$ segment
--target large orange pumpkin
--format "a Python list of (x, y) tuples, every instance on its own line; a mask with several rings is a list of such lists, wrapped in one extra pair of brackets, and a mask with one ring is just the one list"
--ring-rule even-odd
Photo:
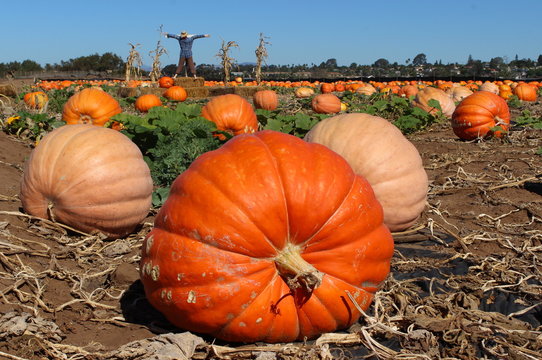
[(138, 147), (124, 135), (112, 129), (84, 124), (61, 126), (45, 136), (33, 151), (25, 166), (21, 187), (20, 197), (24, 210), (31, 215), (60, 222), (85, 232), (101, 232), (112, 238), (122, 237), (131, 232), (147, 215), (151, 205), (151, 197), (153, 186), (149, 170)]
[(165, 91), (163, 95), (169, 100), (178, 101), (182, 102), (186, 100), (188, 95), (186, 89), (180, 86), (171, 86)]
[(258, 124), (257, 117), (252, 106), (247, 100), (240, 96), (235, 94), (228, 94), (212, 98), (202, 109), (202, 116), (216, 124), (218, 130), (232, 133), (234, 135), (238, 135), (244, 133), (251, 133), (258, 130)]
[(356, 174), (360, 175), (367, 179), (371, 185), (384, 210), (384, 221), (391, 231), (405, 230), (416, 222), (425, 207), (428, 185), (428, 178), (419, 153), (415, 147), (401, 132), (398, 128), (383, 118), (362, 113), (350, 113), (327, 118), (315, 125), (305, 136), (306, 141), (324, 145), (342, 156), (352, 167)]
[(74, 94), (65, 104), (63, 108), (62, 118), (68, 125), (79, 124), (90, 124), (98, 126), (102, 126), (109, 121), (111, 117), (122, 112), (122, 110), (117, 100), (103, 90), (95, 88), (86, 88)]
[(153, 94), (144, 94), (146, 95), (142, 95), (137, 98), (134, 105), (137, 110), (141, 112), (147, 112), (153, 107), (158, 106), (162, 106), (162, 102), (158, 96)]
[(432, 114), (436, 114), (438, 110), (429, 104), (429, 101), (433, 99), (439, 102), (442, 112), (442, 114), (449, 118), (452, 114), (455, 109), (455, 104), (453, 100), (442, 90), (434, 87), (429, 86), (422, 89), (417, 93), (415, 98), (412, 103), (413, 105), (422, 109)]
[(317, 95), (312, 99), (311, 104), (312, 109), (317, 113), (329, 114), (333, 113), (337, 113), (341, 111), (341, 102), (339, 98), (335, 95), (330, 93), (322, 94)]
[(536, 101), (537, 97), (537, 88), (534, 86), (530, 85), (526, 83), (520, 83), (514, 88), (513, 92), (520, 100), (527, 101)]
[(140, 275), (149, 302), (177, 326), (192, 331), (210, 334), (218, 338), (238, 342), (287, 342), (315, 337), (322, 333), (346, 328), (359, 319), (360, 314), (347, 294), (352, 296), (362, 309), (367, 309), (381, 282), (387, 277), (393, 252), (393, 240), (387, 228), (382, 222), (382, 209), (367, 181), (354, 173), (349, 165), (340, 156), (321, 145), (307, 143), (291, 135), (272, 131), (236, 136), (219, 149), (202, 155), (173, 183), (169, 197), (157, 215), (154, 227), (143, 242)]
[(36, 109), (40, 109), (44, 108), (46, 103), (48, 102), (48, 98), (47, 94), (41, 91), (36, 91), (34, 92), (30, 92), (25, 94), (23, 98), (23, 100), (28, 107), (31, 108)]
[(504, 99), (496, 94), (484, 91), (478, 91), (462, 100), (453, 113), (451, 122), (454, 133), (460, 138), (466, 140), (472, 140), (490, 135), (501, 136), (501, 131), (493, 131), (492, 128), (499, 126), (504, 130), (508, 129), (510, 122), (510, 114), (508, 105)]

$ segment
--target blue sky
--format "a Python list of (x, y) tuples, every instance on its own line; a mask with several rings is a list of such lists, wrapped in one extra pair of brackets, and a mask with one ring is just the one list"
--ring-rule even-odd
[(255, 61), (254, 51), (258, 45), (259, 34), (263, 33), (269, 40), (267, 64), (318, 64), (334, 57), (339, 65), (371, 64), (380, 58), (401, 64), (421, 53), (426, 54), (428, 62), (465, 63), (470, 55), (475, 59), (487, 61), (499, 55), (509, 61), (516, 57), (536, 60), (542, 52), (542, 0), (453, 0), (376, 0), (320, 1), (278, 0), (262, 2), (252, 0), (206, 1), (167, 0), (151, 1), (97, 0), (93, 1), (63, 0), (2, 1), (2, 20), (0, 24), (0, 63), (30, 59), (43, 65), (97, 53), (113, 52), (126, 60), (130, 47), (129, 43), (138, 44), (144, 64), (150, 65), (152, 61), (150, 54), (159, 40), (169, 53), (161, 57), (162, 66), (178, 62), (179, 46), (175, 40), (160, 37), (158, 30), (161, 24), (165, 32), (178, 33), (183, 29), (192, 34), (211, 34), (210, 38), (195, 40), (193, 50), (196, 64), (220, 64), (216, 56), (223, 40), (237, 42), (240, 48), (233, 48), (230, 54), (238, 63)]

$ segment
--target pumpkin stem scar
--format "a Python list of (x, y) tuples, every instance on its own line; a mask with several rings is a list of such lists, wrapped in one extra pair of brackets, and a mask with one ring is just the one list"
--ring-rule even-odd
[(275, 256), (274, 260), (279, 273), (286, 281), (290, 289), (294, 292), (300, 288), (308, 293), (310, 293), (316, 288), (321, 285), (323, 277), (323, 273), (318, 270), (302, 258), (300, 252), (300, 247), (291, 243), (287, 243), (287, 245)]

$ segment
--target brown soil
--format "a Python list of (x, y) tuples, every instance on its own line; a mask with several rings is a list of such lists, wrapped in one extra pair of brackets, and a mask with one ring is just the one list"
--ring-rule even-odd
[[(542, 289), (541, 267), (542, 253), (542, 157), (534, 152), (542, 146), (542, 130), (524, 129), (512, 131), (509, 141), (494, 139), (483, 142), (466, 142), (457, 140), (447, 125), (437, 125), (410, 138), (420, 151), (431, 182), (427, 208), (416, 229), (408, 233), (395, 235), (397, 247), (391, 275), (366, 316), (348, 332), (342, 332), (318, 342), (252, 348), (220, 343), (203, 336), (204, 343), (195, 349), (194, 358), (254, 358), (270, 352), (270, 359), (324, 358), (328, 356), (354, 358), (370, 353), (381, 358), (397, 358), (398, 354), (410, 354), (409, 359), (450, 357), (463, 359), (496, 358), (540, 359), (542, 344)], [(56, 224), (24, 216), (18, 196), (22, 167), (31, 150), (29, 145), (0, 132), (0, 318), (0, 359), (95, 358), (142, 359), (145, 353), (134, 351), (123, 357), (115, 353), (118, 348), (133, 341), (153, 338), (162, 333), (178, 332), (147, 304), (138, 276), (138, 263), (141, 241), (152, 225), (152, 217), (148, 218), (137, 234), (114, 242), (74, 233)]]

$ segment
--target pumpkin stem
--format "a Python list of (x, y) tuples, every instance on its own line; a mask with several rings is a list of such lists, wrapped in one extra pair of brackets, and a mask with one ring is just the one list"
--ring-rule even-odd
[(48, 204), (47, 209), (48, 214), (50, 219), (52, 222), (56, 222), (56, 220), (53, 212), (54, 204), (54, 203), (50, 201)]
[(86, 124), (91, 124), (93, 123), (93, 119), (90, 115), (86, 114), (81, 114), (80, 116), (79, 123)]
[(300, 288), (308, 293), (310, 293), (322, 283), (323, 274), (301, 257), (300, 251), (300, 247), (289, 242), (278, 254), (274, 259), (276, 265), (280, 275), (285, 279), (290, 289), (294, 292)]

